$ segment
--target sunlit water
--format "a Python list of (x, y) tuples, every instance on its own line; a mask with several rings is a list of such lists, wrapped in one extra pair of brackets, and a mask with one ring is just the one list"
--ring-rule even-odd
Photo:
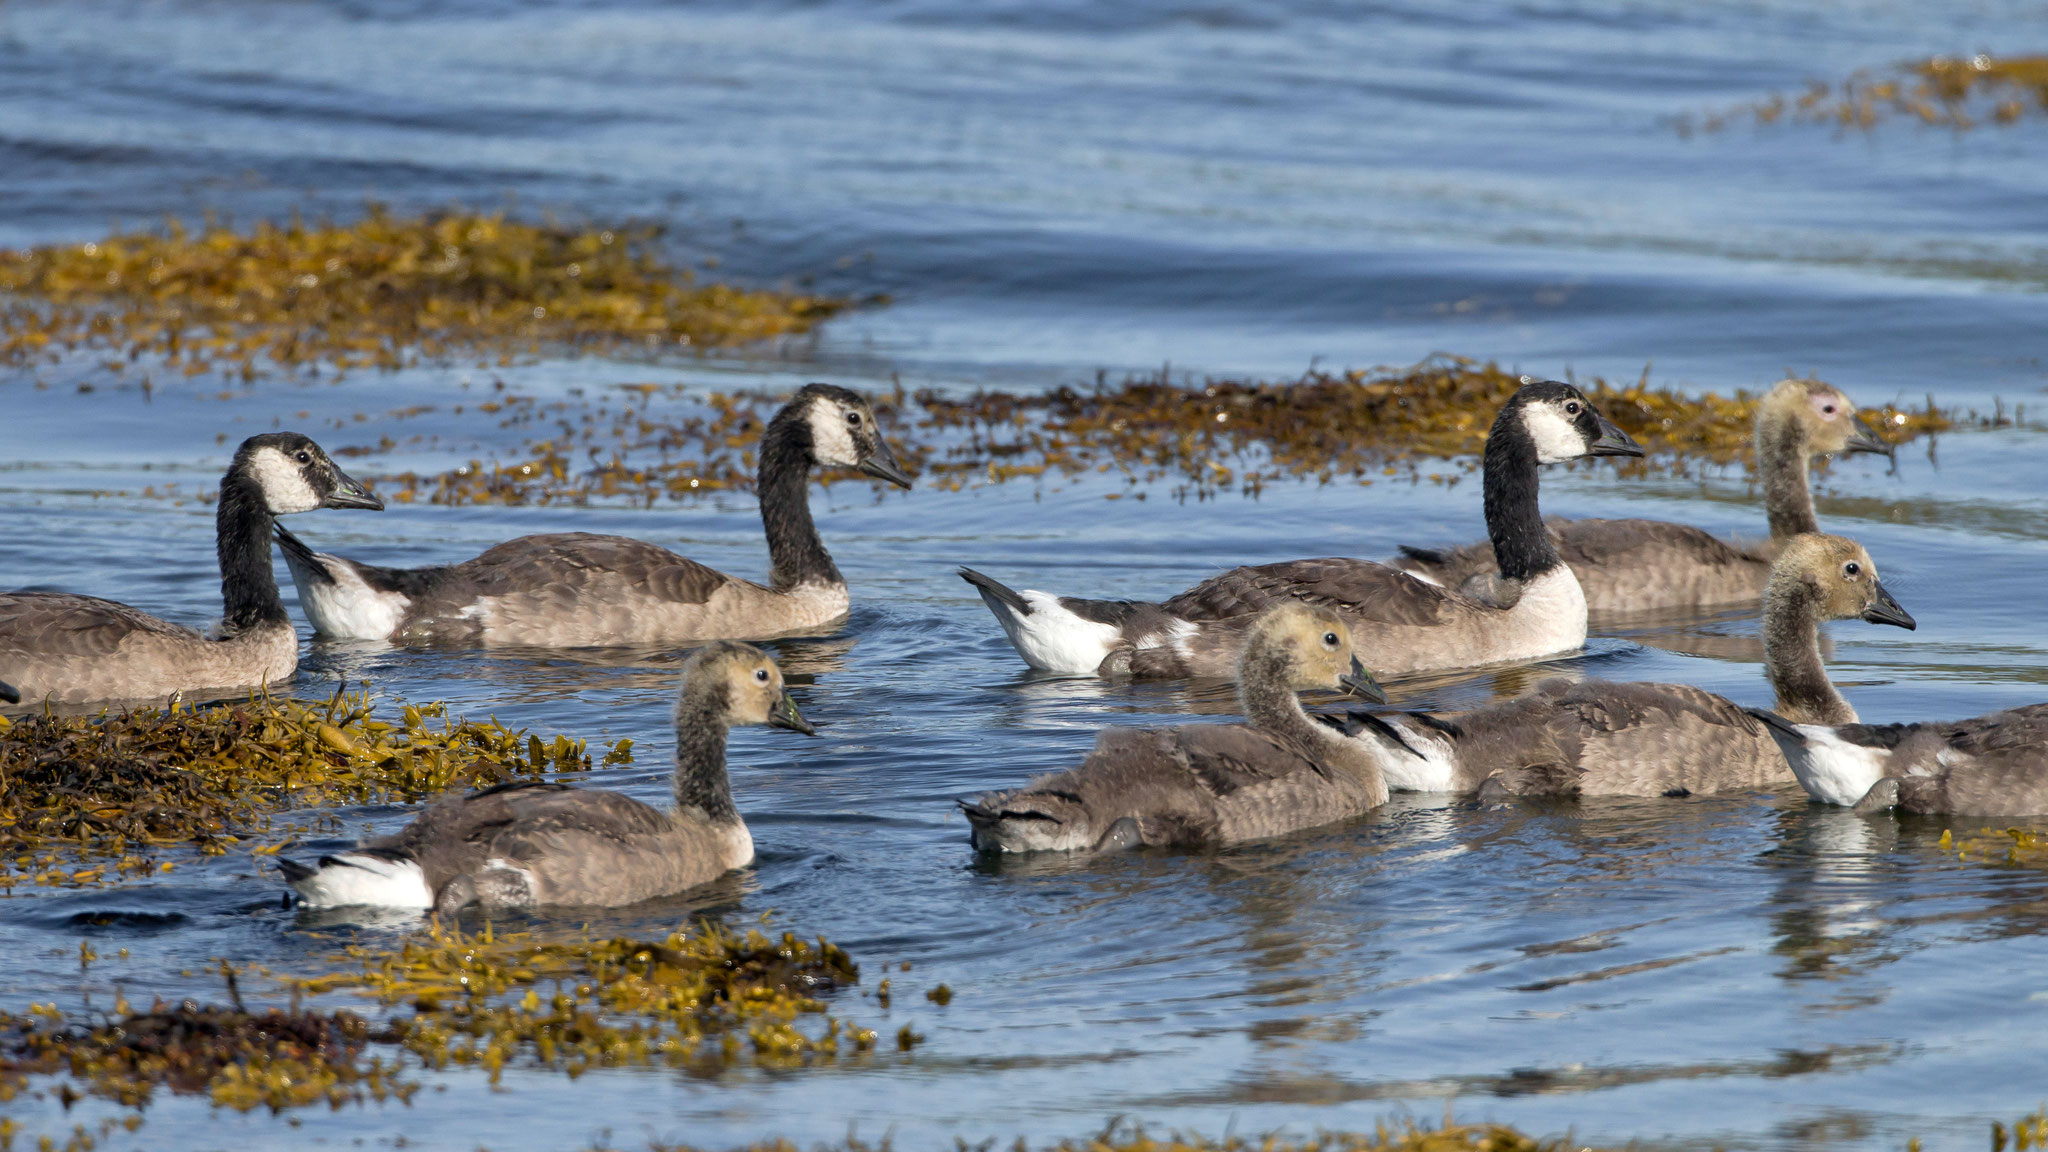
[[(477, 405), (499, 389), (552, 398), (647, 379), (705, 389), (834, 381), (1042, 387), (1153, 366), (1272, 375), (1462, 352), (1549, 374), (1596, 373), (1725, 390), (1812, 370), (1867, 401), (2030, 402), (2043, 385), (2043, 125), (1954, 136), (1896, 125), (1869, 137), (1784, 127), (1681, 139), (1668, 119), (1914, 55), (2041, 48), (2048, 21), (2035, 5), (1594, 3), (1247, 7), (1150, 4), (557, 6), (472, 1), (417, 19), (406, 4), (19, 3), (0, 8), (0, 242), (79, 240), (162, 215), (500, 202), (673, 223), (680, 257), (719, 257), (722, 275), (896, 296), (776, 359), (709, 364), (540, 363), (497, 373), (458, 366), (316, 384), (157, 380), (151, 394), (87, 361), (0, 377), (0, 582), (107, 594), (200, 625), (218, 611), (209, 506), (142, 493), (210, 491), (234, 441), (270, 426), (300, 427), (333, 448), (398, 442), (352, 470), (438, 469), (518, 447)], [(1500, 1119), (1582, 1140), (1738, 1147), (1980, 1147), (1986, 1123), (2038, 1104), (2048, 1002), (2048, 875), (1957, 860), (1935, 847), (1944, 822), (1863, 820), (1786, 795), (1486, 809), (1406, 797), (1360, 823), (1221, 853), (977, 866), (951, 799), (1075, 761), (1102, 726), (1227, 713), (1224, 689), (1029, 678), (953, 565), (1063, 592), (1156, 597), (1234, 563), (1462, 541), (1480, 534), (1477, 484), (1385, 481), (1192, 502), (1089, 483), (885, 495), (841, 485), (814, 498), (857, 605), (844, 635), (775, 646), (822, 738), (748, 730), (733, 740), (735, 789), (761, 850), (758, 866), (703, 895), (610, 914), (592, 930), (657, 933), (694, 911), (828, 935), (863, 963), (868, 979), (834, 1011), (928, 1041), (859, 1069), (696, 1079), (660, 1070), (508, 1074), (503, 1096), (460, 1074), (411, 1104), (246, 1118), (162, 1097), (134, 1144), (564, 1148), (658, 1137), (721, 1147), (756, 1138), (1076, 1136), (1119, 1114), (1207, 1131), (1366, 1126), (1390, 1114)], [(2042, 435), (2023, 425), (1835, 467), (1821, 516), (1867, 543), (1920, 631), (1837, 626), (1834, 671), (1866, 718), (1962, 716), (2048, 694)], [(212, 959), (307, 971), (351, 934), (294, 919), (267, 868), (231, 855), (114, 891), (18, 893), (0, 903), (0, 1001), (219, 997)], [(298, 688), (322, 694), (338, 679), (547, 732), (638, 742), (640, 764), (596, 781), (658, 800), (677, 659), (663, 652), (611, 657), (310, 647)], [(576, 529), (636, 534), (743, 576), (766, 567), (753, 506), (738, 497), (651, 510), (403, 507), (299, 517), (292, 526), (321, 547), (392, 565), (454, 560), (519, 533)], [(1765, 703), (1748, 612), (1603, 633), (1583, 656), (1540, 668), (1391, 685), (1404, 706), (1462, 707), (1550, 672), (1684, 681)], [(1549, 511), (1668, 516), (1735, 533), (1762, 530), (1740, 477), (1619, 482), (1604, 465), (1547, 477)], [(68, 1128), (53, 1100), (8, 1105), (34, 1132)], [(908, 962), (886, 1013), (869, 996), (885, 964)], [(348, 836), (407, 817), (406, 812), (343, 810)], [(81, 937), (108, 957), (80, 973)]]

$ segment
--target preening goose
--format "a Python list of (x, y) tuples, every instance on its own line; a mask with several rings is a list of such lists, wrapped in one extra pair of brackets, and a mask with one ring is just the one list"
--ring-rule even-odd
[[(1590, 612), (1611, 613), (1753, 602), (1769, 583), (1771, 562), (1785, 541), (1797, 534), (1818, 532), (1808, 474), (1812, 459), (1818, 455), (1861, 452), (1890, 453), (1893, 449), (1857, 416), (1854, 406), (1840, 390), (1817, 381), (1788, 379), (1777, 384), (1759, 406), (1754, 444), (1770, 529), (1769, 541), (1747, 544), (1726, 541), (1689, 525), (1645, 519), (1545, 519), (1553, 545), (1578, 577)], [(1497, 572), (1491, 546), (1483, 542), (1444, 552), (1404, 546), (1391, 565), (1454, 589)]]
[(760, 639), (827, 632), (844, 620), (850, 607), (847, 586), (818, 535), (808, 504), (809, 477), (815, 465), (847, 466), (907, 488), (912, 483), (885, 442), (868, 403), (851, 390), (815, 382), (804, 387), (772, 418), (759, 449), (758, 496), (771, 559), (771, 576), (766, 586), (724, 574), (650, 543), (623, 537), (577, 533), (534, 535), (508, 541), (458, 565), (392, 570), (313, 551), (286, 531), (278, 534), (304, 606), (318, 633), (329, 638), (442, 640), (555, 647), (680, 644), (718, 638)]
[(1337, 609), (1359, 637), (1364, 661), (1381, 675), (1548, 656), (1580, 647), (1586, 638), (1586, 609), (1578, 584), (1544, 531), (1538, 507), (1539, 465), (1595, 456), (1641, 456), (1641, 450), (1572, 385), (1545, 381), (1524, 384), (1500, 411), (1489, 435), (1483, 455), (1485, 516), (1502, 575), (1483, 589), (1452, 591), (1382, 564), (1358, 559), (1312, 559), (1236, 568), (1161, 603), (1088, 600), (1031, 591), (1019, 593), (972, 569), (962, 569), (1027, 663), (1046, 672), (1225, 677), (1233, 671), (1244, 633), (1261, 610), (1295, 598)]
[(451, 915), (473, 903), (495, 910), (557, 905), (618, 906), (681, 892), (751, 863), (755, 854), (750, 833), (733, 804), (725, 758), (728, 728), (737, 724), (765, 724), (815, 735), (787, 693), (778, 667), (767, 655), (745, 643), (724, 641), (701, 648), (686, 664), (674, 715), (676, 742), (673, 809), (657, 809), (613, 791), (534, 781), (509, 783), (436, 802), (398, 833), (319, 860), (314, 867), (280, 858), (286, 880), (309, 907), (376, 906)]
[(163, 699), (175, 693), (240, 690), (286, 681), (296, 670), (298, 637), (280, 598), (272, 567), (271, 536), (275, 516), (323, 508), (382, 509), (382, 501), (341, 471), (317, 444), (298, 433), (278, 432), (252, 437), (242, 443), (221, 483), (216, 512), (218, 564), (222, 575), (223, 619), (209, 636), (116, 602), (68, 593), (21, 591), (0, 594), (0, 661), (22, 698), (31, 703), (81, 704), (102, 701)]
[(977, 850), (987, 853), (1046, 851), (1099, 851), (1147, 845), (1213, 845), (1272, 836), (1356, 816), (1384, 803), (1388, 793), (1370, 754), (1305, 713), (1295, 694), (1300, 689), (1346, 686), (1380, 702), (1385, 698), (1353, 653), (1351, 632), (1337, 612), (1291, 601), (1260, 615), (1246, 638), (1238, 672), (1238, 694), (1247, 724), (1193, 725), (1164, 729), (1111, 728), (1100, 735), (1093, 751), (1078, 768), (1041, 777), (1020, 789), (962, 803)]
[[(1766, 725), (1744, 708), (1718, 695), (1688, 685), (1599, 681), (1575, 682), (1561, 678), (1544, 681), (1526, 696), (1447, 717), (1351, 714), (1343, 727), (1379, 753), (1381, 770), (1395, 790), (1469, 792), (1509, 795), (1656, 796), (1718, 793), (1789, 784), (1793, 776)], [(1847, 538), (1806, 533), (1787, 541), (1775, 565), (1763, 607), (1767, 669), (1781, 711), (1804, 718), (1854, 716), (1828, 679), (1817, 647), (1820, 621), (1855, 618), (1912, 629), (1914, 622), (1883, 587), (1865, 549)]]

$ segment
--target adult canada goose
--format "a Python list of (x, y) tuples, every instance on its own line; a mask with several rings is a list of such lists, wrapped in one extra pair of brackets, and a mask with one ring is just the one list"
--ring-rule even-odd
[(222, 480), (216, 510), (218, 563), (222, 575), (223, 617), (216, 630), (206, 635), (113, 601), (68, 593), (23, 591), (0, 593), (0, 663), (26, 701), (74, 704), (111, 700), (161, 699), (177, 693), (249, 688), (286, 681), (296, 669), (298, 637), (281, 601), (272, 566), (271, 536), (275, 516), (323, 508), (382, 509), (382, 501), (341, 471), (311, 438), (281, 431), (244, 440)]
[[(1840, 390), (1819, 381), (1788, 379), (1777, 384), (1758, 407), (1754, 444), (1770, 529), (1769, 541), (1747, 544), (1726, 541), (1689, 525), (1646, 519), (1570, 519), (1552, 516), (1544, 521), (1553, 545), (1578, 577), (1590, 612), (1613, 613), (1756, 601), (1770, 580), (1771, 562), (1786, 540), (1797, 534), (1818, 532), (1808, 474), (1812, 458), (1825, 454), (1893, 451), (1856, 413), (1854, 406)], [(1497, 572), (1491, 547), (1483, 542), (1444, 552), (1404, 546), (1391, 565), (1454, 589)]]
[(1331, 728), (1308, 718), (1295, 694), (1300, 689), (1346, 686), (1382, 703), (1385, 697), (1353, 653), (1351, 632), (1338, 613), (1326, 608), (1288, 601), (1258, 617), (1246, 639), (1238, 671), (1238, 695), (1248, 723), (1191, 725), (1165, 729), (1112, 728), (1104, 732), (1080, 767), (1039, 778), (1019, 790), (962, 802), (976, 848), (982, 852), (1099, 851), (1145, 845), (1212, 845), (1272, 836), (1359, 815), (1385, 802), (1388, 791), (1369, 754)]
[(287, 531), (278, 535), (308, 616), (321, 636), (354, 639), (426, 639), (559, 647), (676, 644), (719, 638), (760, 639), (827, 632), (846, 618), (849, 590), (816, 531), (808, 503), (808, 485), (814, 465), (848, 466), (907, 488), (912, 484), (884, 440), (869, 404), (851, 390), (816, 382), (803, 387), (771, 420), (761, 443), (757, 490), (771, 561), (767, 586), (716, 571), (656, 545), (624, 537), (578, 533), (531, 535), (508, 541), (460, 564), (414, 569), (383, 568), (313, 551)]
[(1586, 638), (1586, 610), (1577, 582), (1543, 530), (1538, 505), (1539, 465), (1593, 456), (1641, 456), (1641, 450), (1570, 384), (1545, 381), (1524, 384), (1506, 404), (1492, 426), (1483, 456), (1485, 517), (1502, 576), (1483, 590), (1453, 591), (1373, 561), (1337, 558), (1293, 561), (1232, 569), (1162, 603), (1077, 599), (1032, 590), (1019, 593), (976, 571), (962, 568), (1027, 664), (1045, 671), (1153, 676), (1226, 676), (1232, 673), (1244, 633), (1261, 611), (1280, 601), (1299, 599), (1337, 609), (1361, 640), (1361, 655), (1381, 675), (1540, 657), (1579, 648)]
[[(1351, 714), (1343, 727), (1380, 752), (1382, 771), (1395, 790), (1470, 792), (1511, 795), (1654, 796), (1722, 793), (1790, 783), (1793, 775), (1765, 725), (1742, 707), (1720, 696), (1683, 684), (1577, 681), (1547, 679), (1526, 696), (1447, 717)], [(1912, 629), (1914, 622), (1883, 587), (1865, 549), (1847, 538), (1806, 533), (1786, 541), (1765, 596), (1764, 619), (1767, 672), (1782, 712), (1810, 720), (1855, 715), (1829, 681), (1817, 647), (1820, 621), (1855, 618)]]
[(310, 907), (373, 906), (453, 914), (473, 902), (493, 910), (555, 905), (618, 906), (685, 891), (753, 861), (753, 838), (733, 805), (726, 760), (727, 729), (735, 724), (765, 724), (815, 735), (784, 688), (781, 672), (767, 655), (745, 643), (725, 641), (703, 647), (687, 661), (674, 714), (676, 741), (673, 809), (657, 809), (613, 791), (534, 781), (508, 783), (436, 802), (398, 833), (324, 858), (311, 867), (280, 858), (286, 881)]

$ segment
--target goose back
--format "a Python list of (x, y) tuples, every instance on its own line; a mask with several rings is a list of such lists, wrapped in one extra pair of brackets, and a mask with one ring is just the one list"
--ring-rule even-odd
[(1802, 785), (1815, 799), (1869, 811), (1891, 808), (1918, 814), (1994, 817), (2048, 815), (2048, 704), (2034, 704), (1958, 721), (1879, 725), (1802, 725), (1767, 716)]

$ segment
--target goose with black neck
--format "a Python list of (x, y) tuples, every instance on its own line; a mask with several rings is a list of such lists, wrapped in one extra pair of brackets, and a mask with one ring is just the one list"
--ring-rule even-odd
[(1295, 598), (1337, 610), (1358, 637), (1362, 659), (1382, 675), (1542, 658), (1580, 648), (1586, 637), (1586, 607), (1578, 582), (1545, 531), (1538, 503), (1540, 466), (1598, 456), (1641, 456), (1641, 449), (1571, 384), (1535, 380), (1520, 387), (1499, 412), (1485, 446), (1483, 460), (1484, 513), (1499, 574), (1456, 591), (1374, 561), (1345, 558), (1309, 559), (1235, 568), (1162, 602), (1092, 600), (1012, 589), (972, 569), (962, 569), (1028, 665), (1058, 673), (1149, 676), (1229, 676), (1251, 621), (1274, 604)]
[(772, 418), (762, 440), (757, 491), (770, 557), (767, 585), (724, 574), (651, 543), (619, 536), (571, 533), (520, 536), (459, 564), (409, 569), (386, 568), (318, 552), (282, 529), (278, 536), (308, 615), (322, 638), (454, 642), (551, 647), (682, 644), (712, 639), (755, 639), (824, 634), (839, 626), (849, 613), (849, 590), (817, 531), (809, 505), (810, 474), (817, 465), (850, 467), (906, 488), (912, 483), (885, 442), (869, 403), (848, 389), (815, 382), (804, 387)]
[(272, 566), (271, 537), (277, 516), (325, 508), (383, 509), (382, 501), (340, 470), (315, 442), (298, 433), (278, 432), (251, 437), (240, 445), (221, 483), (216, 510), (216, 550), (221, 579), (223, 617), (207, 635), (119, 603), (78, 594), (36, 591), (0, 592), (0, 662), (24, 702), (75, 705), (116, 701), (156, 701), (178, 694), (227, 693), (286, 682), (297, 669), (298, 637), (280, 597)]

